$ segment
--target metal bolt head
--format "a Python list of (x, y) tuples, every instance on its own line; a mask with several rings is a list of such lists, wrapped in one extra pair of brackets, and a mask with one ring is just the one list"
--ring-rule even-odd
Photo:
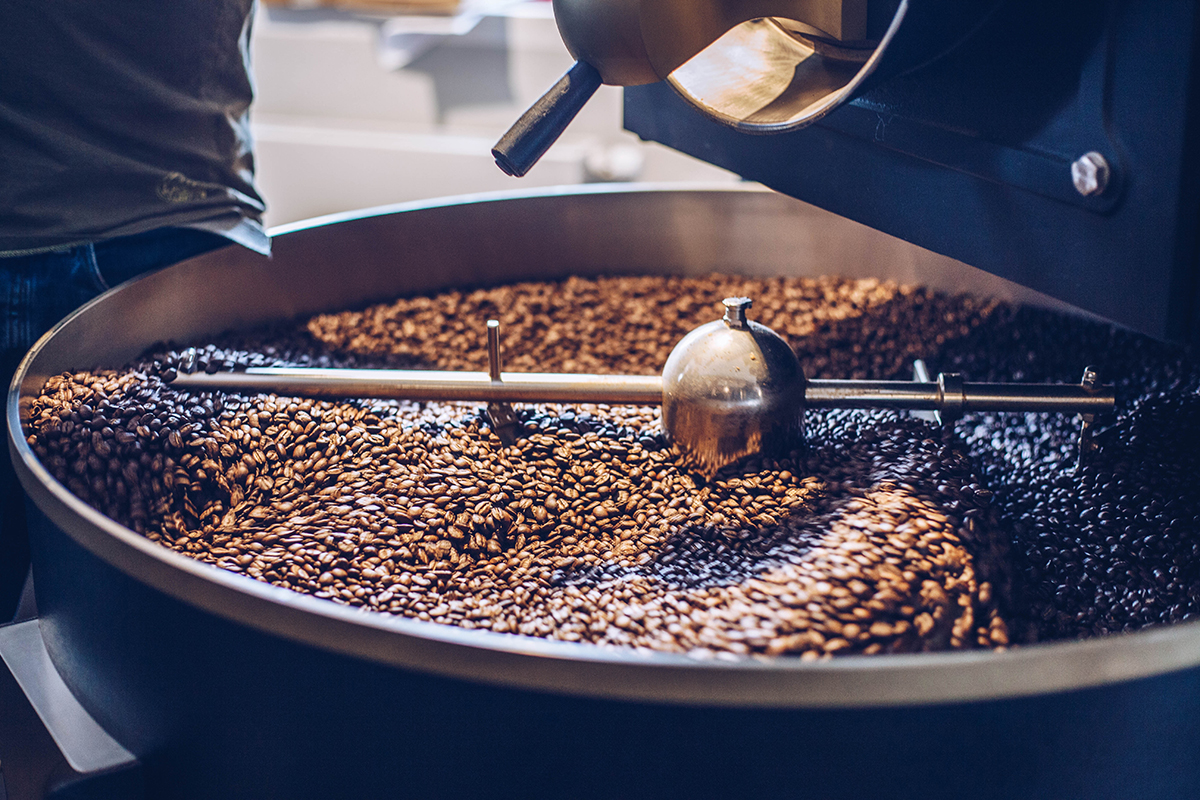
[(1081, 381), (1081, 385), (1090, 392), (1094, 393), (1099, 383), (1099, 368), (1093, 365), (1088, 365), (1085, 368)]
[(723, 319), (728, 327), (738, 330), (744, 330), (748, 328), (746, 312), (752, 305), (752, 299), (744, 297), (728, 297), (723, 300), (723, 304), (726, 310)]
[(1111, 174), (1111, 170), (1107, 161), (1099, 152), (1091, 151), (1081, 156), (1071, 164), (1072, 181), (1079, 194), (1086, 197), (1100, 195), (1106, 190)]

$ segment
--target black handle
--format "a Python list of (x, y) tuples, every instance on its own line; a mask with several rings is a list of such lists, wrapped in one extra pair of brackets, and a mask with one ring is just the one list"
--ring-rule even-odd
[(549, 91), (527, 110), (492, 149), (492, 154), (501, 170), (511, 176), (522, 177), (531, 169), (558, 138), (602, 83), (601, 76), (595, 68), (584, 62), (577, 62)]

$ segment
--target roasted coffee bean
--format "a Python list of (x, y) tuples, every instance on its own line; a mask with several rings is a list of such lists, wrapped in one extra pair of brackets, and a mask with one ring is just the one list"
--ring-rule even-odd
[(499, 318), (506, 329), (506, 369), (655, 374), (682, 335), (713, 318), (722, 296), (753, 295), (755, 317), (790, 339), (811, 377), (909, 378), (913, 357), (973, 380), (1076, 381), (1087, 363), (1117, 380), (1121, 413), (1098, 427), (1097, 448), (1077, 470), (1074, 421), (1056, 415), (973, 415), (946, 430), (896, 412), (809, 411), (805, 447), (727, 468), (706, 483), (680, 470), (664, 440), (656, 408), (542, 405), (518, 407), (522, 437), (506, 448), (491, 431), (478, 404), (389, 401), (328, 402), (275, 396), (178, 392), (168, 382), (186, 350), (152, 351), (125, 370), (69, 373), (51, 378), (30, 409), (29, 442), (54, 475), (80, 497), (156, 542), (225, 569), (337, 602), (467, 628), (613, 646), (688, 652), (816, 657), (983, 647), (1125, 630), (1187, 618), (1200, 608), (1199, 371), (1192, 352), (1062, 315), (872, 280), (711, 277), (571, 278), (417, 297), (196, 343), (197, 369), (276, 365), (484, 369), (483, 319)]

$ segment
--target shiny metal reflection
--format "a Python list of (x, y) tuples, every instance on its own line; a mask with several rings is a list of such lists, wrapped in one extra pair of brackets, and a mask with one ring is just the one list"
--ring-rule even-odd
[(765, 326), (746, 319), (745, 313), (752, 302), (746, 298), (726, 298), (726, 318), (698, 327), (679, 342), (669, 357), (663, 371), (663, 427), (684, 466), (706, 479), (725, 466), (754, 453), (785, 451), (802, 440), (805, 379), (793, 350), (779, 335)]

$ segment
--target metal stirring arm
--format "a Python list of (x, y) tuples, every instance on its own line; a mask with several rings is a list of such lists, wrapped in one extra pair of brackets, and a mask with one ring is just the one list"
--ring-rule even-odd
[(785, 445), (802, 437), (804, 407), (935, 411), (942, 422), (952, 422), (968, 412), (1045, 411), (1081, 414), (1086, 427), (1096, 415), (1111, 411), (1115, 402), (1113, 386), (1096, 386), (1095, 370), (1089, 367), (1079, 385), (967, 383), (956, 373), (940, 373), (935, 381), (806, 380), (792, 349), (773, 330), (745, 318), (748, 298), (726, 298), (726, 317), (695, 329), (679, 343), (669, 357), (662, 376), (642, 376), (539, 373), (501, 373), (499, 322), (488, 321), (489, 372), (299, 368), (251, 368), (241, 372), (190, 373), (186, 356), (172, 385), (193, 390), (229, 390), (329, 398), (344, 397), (486, 402), (493, 429), (505, 444), (514, 442), (519, 421), (509, 402), (595, 403), (617, 405), (663, 405), (663, 429), (687, 467), (704, 476), (746, 456)]
[[(281, 368), (252, 368), (237, 372), (179, 374), (171, 385), (198, 391), (220, 390), (330, 398), (355, 397), (505, 403), (519, 402), (592, 403), (619, 405), (656, 405), (662, 402), (663, 382), (660, 376), (603, 375), (555, 373), (501, 373), (499, 380), (484, 372), (366, 369)], [(945, 422), (969, 412), (1042, 411), (1101, 415), (1114, 409), (1114, 395), (1112, 386), (1091, 387), (1081, 384), (974, 383), (962, 381), (958, 375), (942, 373), (931, 382), (809, 379), (805, 384), (804, 405), (815, 408), (890, 409), (939, 412)]]
[(618, 405), (656, 405), (662, 401), (662, 379), (658, 376), (626, 376), (546, 373), (501, 373), (498, 380), (485, 372), (366, 369), (282, 368), (250, 368), (240, 372), (179, 374), (171, 385), (196, 390), (228, 390), (252, 393), (262, 392), (322, 398), (344, 398), (349, 397), (506, 403), (517, 402), (600, 403)]
[(906, 381), (808, 380), (805, 391), (805, 405), (814, 408), (841, 408), (862, 409), (885, 408), (918, 411), (937, 411), (943, 422), (952, 422), (968, 412), (1015, 412), (1040, 411), (1064, 413), (1101, 414), (1111, 411), (1115, 405), (1112, 386), (1095, 387), (1079, 384), (984, 383), (963, 382), (957, 373), (940, 373), (935, 381), (926, 382)]

